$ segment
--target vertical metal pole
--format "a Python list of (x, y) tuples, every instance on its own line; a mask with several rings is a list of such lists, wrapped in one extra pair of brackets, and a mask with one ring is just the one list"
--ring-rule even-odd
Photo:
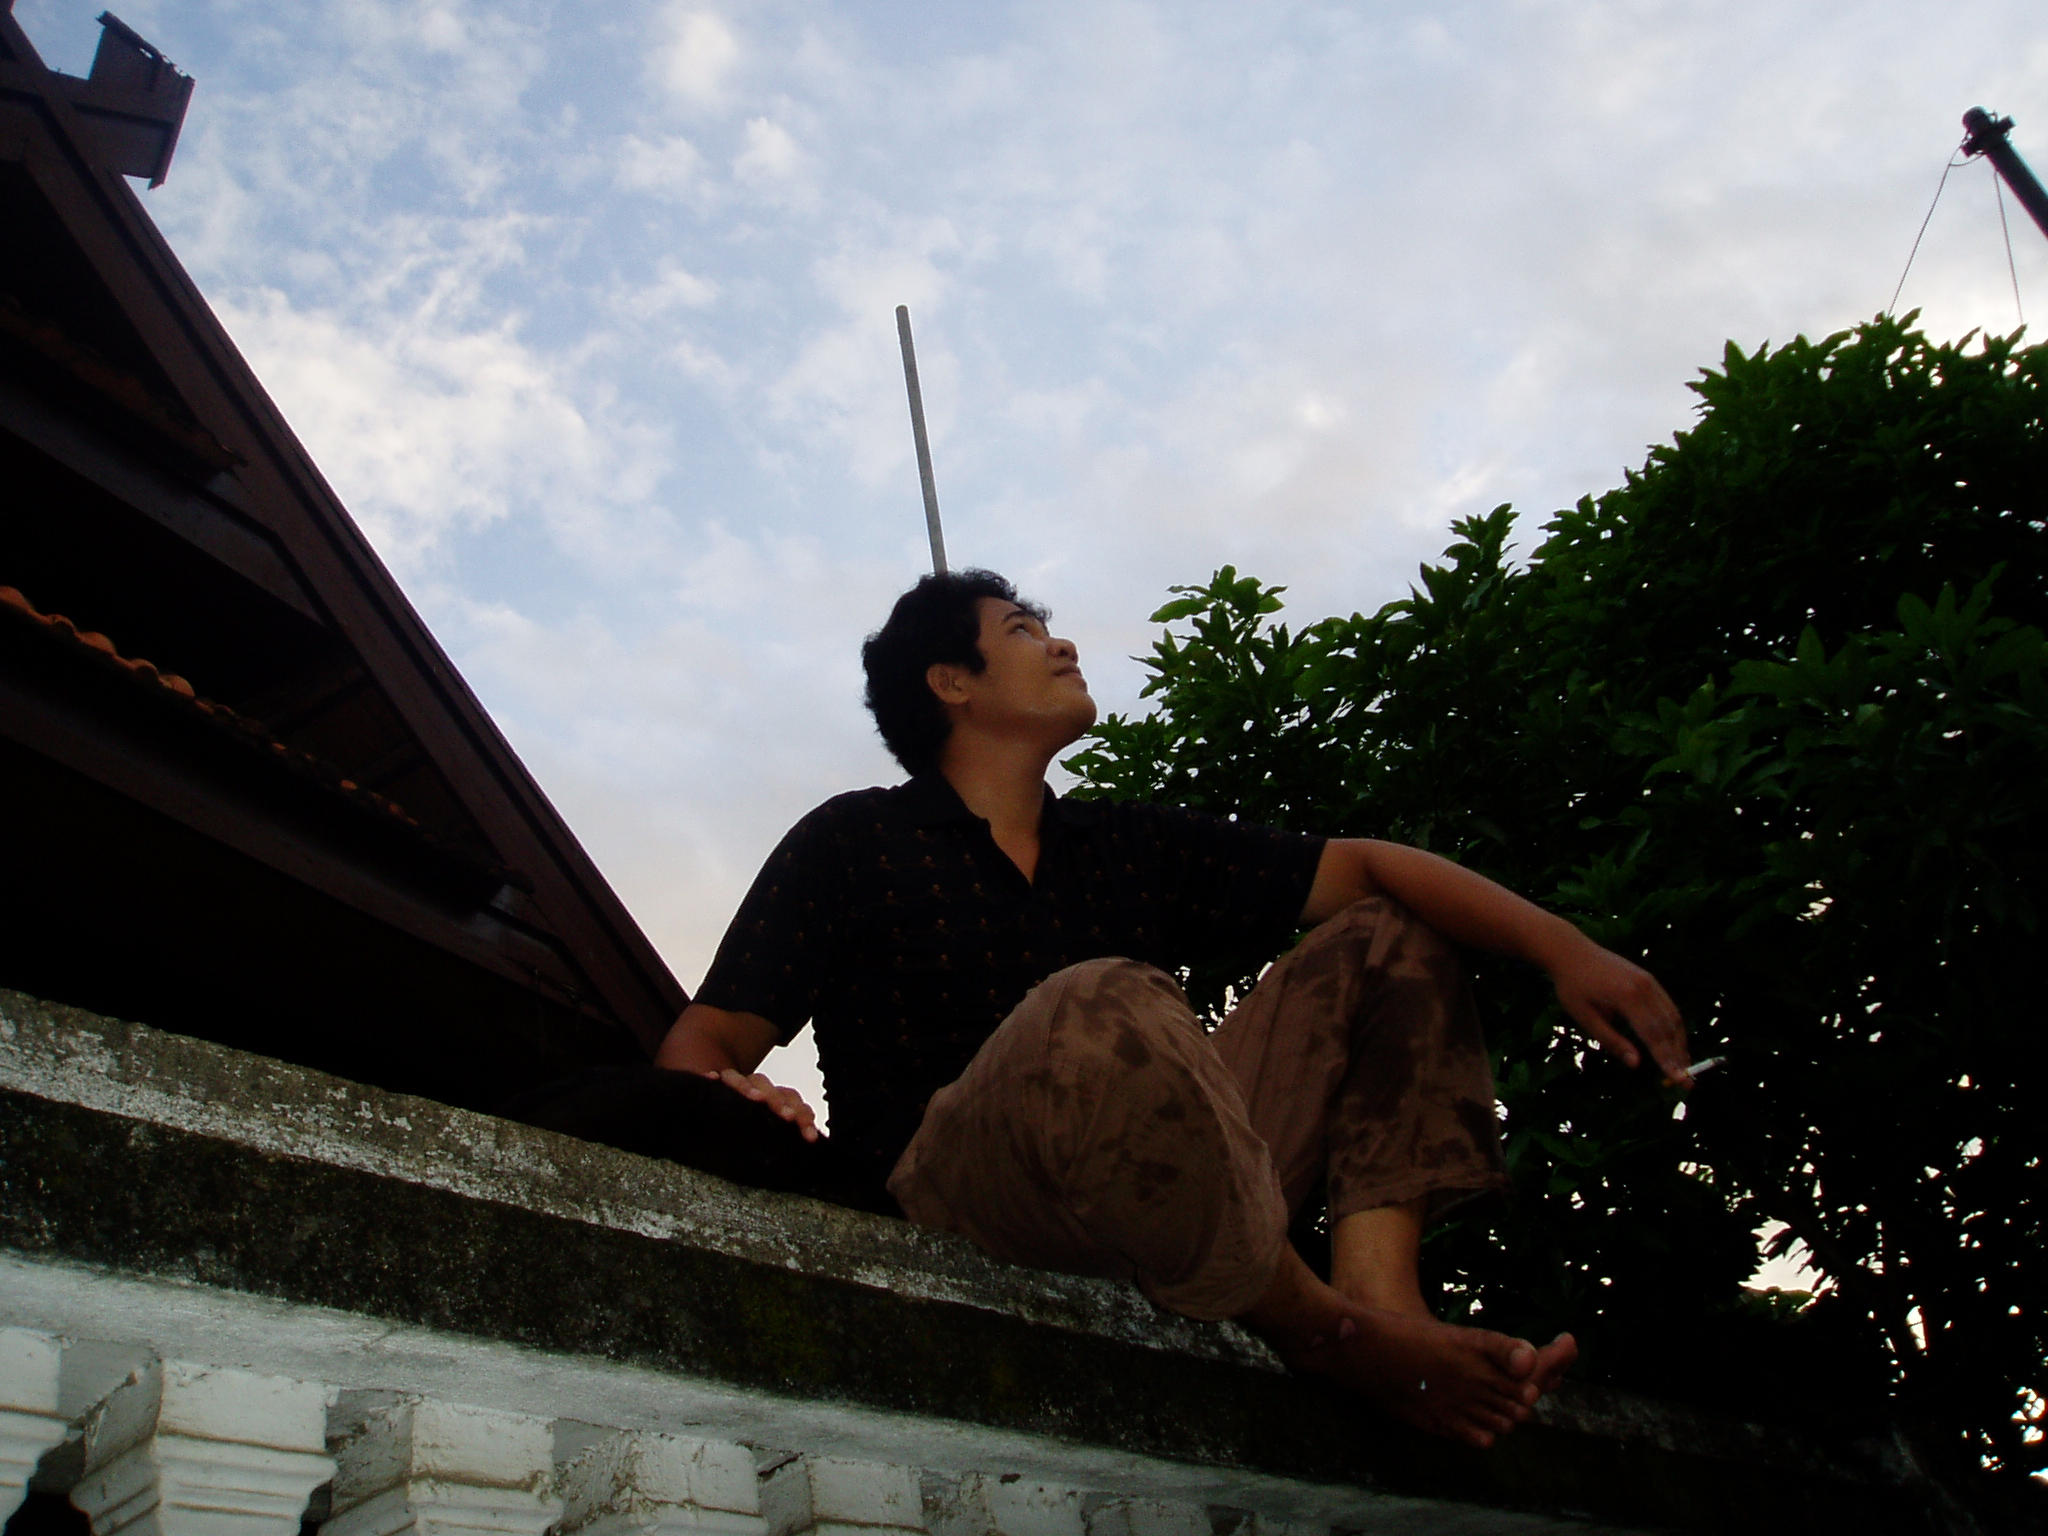
[(896, 315), (932, 558), (933, 574), (944, 575), (948, 570), (911, 329), (908, 306), (898, 305)]
[(1985, 155), (2043, 232), (2048, 236), (2048, 194), (2011, 146), (2007, 137), (2014, 125), (2010, 118), (1995, 118), (1983, 108), (1972, 108), (1962, 116), (1967, 135), (1962, 148), (1967, 155)]

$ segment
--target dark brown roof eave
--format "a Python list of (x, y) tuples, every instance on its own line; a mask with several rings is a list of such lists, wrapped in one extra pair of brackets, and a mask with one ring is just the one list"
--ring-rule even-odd
[(348, 806), (353, 814), (372, 818), (380, 828), (399, 832), (463, 878), (461, 882), (486, 900), (506, 886), (531, 894), (534, 884), (524, 872), (477, 857), (436, 837), (394, 801), (351, 780), (335, 765), (279, 740), (260, 722), (199, 694), (184, 677), (162, 671), (146, 659), (124, 656), (106, 635), (80, 629), (62, 614), (44, 614), (16, 588), (0, 585), (0, 614), (132, 681), (156, 706), (200, 719), (270, 763)]

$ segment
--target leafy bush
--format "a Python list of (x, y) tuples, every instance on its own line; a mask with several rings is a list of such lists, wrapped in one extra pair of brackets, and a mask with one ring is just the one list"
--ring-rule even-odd
[[(1925, 1446), (2021, 1475), (2048, 1467), (2036, 1415), (2048, 1388), (2041, 1130), (2021, 1100), (2044, 1017), (2036, 986), (2047, 801), (2048, 352), (2006, 338), (1937, 346), (1904, 319), (1750, 355), (1734, 347), (1698, 383), (1700, 419), (1612, 492), (1554, 517), (1525, 565), (1509, 561), (1510, 509), (1456, 524), (1457, 541), (1404, 601), (1293, 631), (1278, 619), (1281, 592), (1227, 568), (1158, 610), (1147, 716), (1110, 718), (1068, 763), (1089, 793), (1166, 800), (1337, 834), (1386, 836), (1435, 849), (1575, 917), (1600, 941), (1643, 958), (1685, 1008), (1698, 1053), (1730, 1056), (1687, 1102), (1586, 1052), (1534, 974), (1480, 958), (1515, 1193), (1434, 1236), (1426, 1260), (1448, 1310), (1518, 1331), (1577, 1330), (1592, 1376), (1758, 1415), (1906, 1423)], [(1766, 1223), (1803, 1243), (1828, 1281), (1812, 1301), (1745, 1292)], [(1191, 981), (1213, 1007), (1265, 957), (1242, 955)]]

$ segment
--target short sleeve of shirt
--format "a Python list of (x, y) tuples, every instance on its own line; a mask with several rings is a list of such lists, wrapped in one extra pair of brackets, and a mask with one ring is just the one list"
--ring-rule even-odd
[(830, 802), (796, 824), (771, 853), (732, 920), (695, 1000), (713, 1007), (759, 1015), (773, 1024), (782, 1043), (791, 1041), (815, 1013), (819, 979), (830, 975), (844, 904)]

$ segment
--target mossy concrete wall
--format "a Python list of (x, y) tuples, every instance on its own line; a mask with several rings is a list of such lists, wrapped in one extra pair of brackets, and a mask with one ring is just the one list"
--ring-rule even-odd
[(963, 1475), (1007, 1475), (1115, 1494), (1225, 1507), (1328, 1529), (1479, 1532), (1548, 1529), (1913, 1532), (1927, 1528), (1913, 1468), (1888, 1444), (1824, 1444), (1579, 1387), (1557, 1394), (1536, 1421), (1485, 1454), (1413, 1434), (1325, 1387), (1288, 1377), (1259, 1343), (1229, 1325), (1196, 1324), (1156, 1310), (1129, 1287), (994, 1264), (964, 1242), (878, 1217), (734, 1186), (693, 1171), (0, 991), (0, 1322), (91, 1341), (114, 1372), (137, 1350), (247, 1365), (354, 1389), (422, 1392), (561, 1420), (696, 1434)]

